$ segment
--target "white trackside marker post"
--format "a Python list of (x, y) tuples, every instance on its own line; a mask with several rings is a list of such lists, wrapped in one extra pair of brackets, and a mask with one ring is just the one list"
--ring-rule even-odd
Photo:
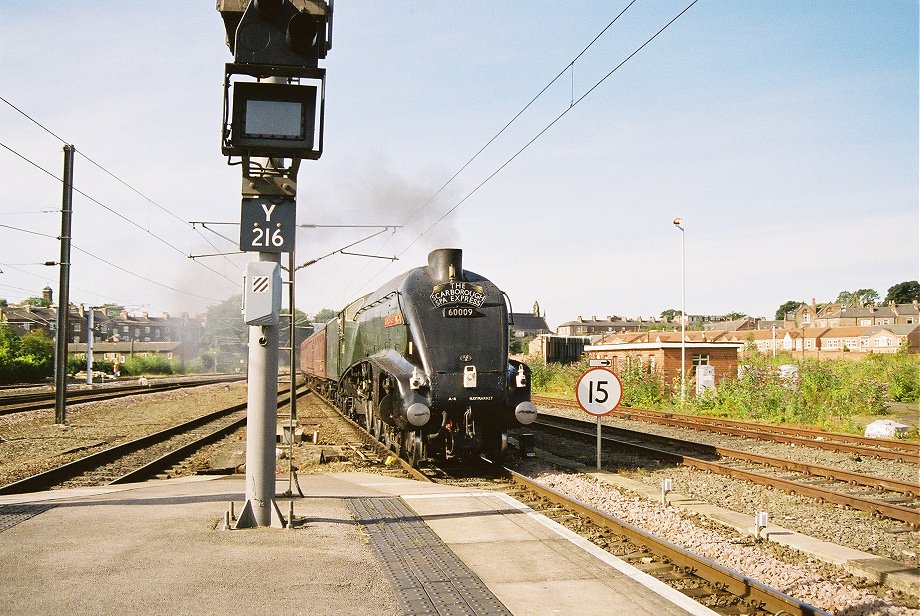
[(597, 418), (597, 470), (601, 469), (602, 450), (601, 417), (610, 413), (619, 405), (623, 395), (622, 384), (618, 376), (610, 370), (602, 367), (594, 367), (584, 372), (579, 379), (576, 388), (576, 399), (583, 410)]

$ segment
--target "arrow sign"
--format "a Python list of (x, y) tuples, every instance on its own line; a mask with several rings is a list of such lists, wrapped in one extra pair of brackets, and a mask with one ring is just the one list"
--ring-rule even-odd
[(589, 367), (609, 367), (611, 364), (611, 359), (589, 359)]

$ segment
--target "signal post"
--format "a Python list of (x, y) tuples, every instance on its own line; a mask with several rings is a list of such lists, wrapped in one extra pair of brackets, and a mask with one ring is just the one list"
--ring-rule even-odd
[(322, 152), (325, 81), (325, 70), (317, 65), (331, 47), (331, 7), (322, 0), (219, 0), (217, 7), (225, 23), (228, 47), (234, 54), (234, 62), (225, 65), (222, 138), (222, 153), (228, 157), (228, 164), (241, 164), (242, 171), (240, 249), (253, 255), (253, 260), (247, 264), (243, 292), (243, 320), (249, 327), (249, 354), (246, 466), (246, 501), (235, 528), (285, 525), (275, 499), (275, 448), (277, 413), (279, 333), (282, 288), (280, 254), (293, 251), (296, 226), (297, 173), (302, 159), (318, 160)]

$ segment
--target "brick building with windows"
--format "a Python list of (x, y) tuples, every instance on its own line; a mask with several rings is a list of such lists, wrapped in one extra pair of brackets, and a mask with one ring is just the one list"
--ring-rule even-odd
[[(614, 373), (637, 367), (647, 372), (658, 375), (666, 387), (679, 380), (681, 372), (682, 346), (678, 336), (678, 341), (666, 341), (658, 340), (647, 342), (617, 343), (608, 343), (586, 346), (585, 351), (590, 359), (610, 360)], [(736, 379), (738, 368), (738, 353), (745, 343), (737, 342), (709, 342), (687, 340), (684, 346), (686, 358), (686, 370), (688, 383), (694, 382), (696, 367), (705, 365), (714, 367), (716, 383), (728, 379)]]
[[(199, 350), (204, 332), (203, 319), (188, 316), (174, 317), (165, 312), (160, 316), (151, 316), (146, 312), (130, 315), (124, 308), (111, 314), (100, 308), (69, 304), (67, 345), (86, 344), (90, 335), (89, 324), (90, 312), (93, 320), (92, 335), (95, 343), (165, 343), (182, 342), (173, 350), (184, 359), (190, 359), (196, 356)], [(54, 305), (47, 307), (25, 304), (0, 307), (0, 322), (8, 324), (21, 336), (33, 330), (46, 330), (52, 337), (56, 337), (58, 307)], [(52, 291), (49, 286), (42, 290), (42, 297), (49, 305), (52, 300)]]

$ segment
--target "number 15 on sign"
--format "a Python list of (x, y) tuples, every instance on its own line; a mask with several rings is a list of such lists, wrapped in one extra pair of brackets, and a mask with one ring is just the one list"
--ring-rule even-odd
[(598, 367), (589, 369), (581, 375), (576, 387), (576, 395), (578, 403), (584, 411), (597, 417), (597, 468), (601, 469), (601, 416), (609, 414), (619, 405), (623, 395), (622, 384), (618, 376), (608, 369)]

